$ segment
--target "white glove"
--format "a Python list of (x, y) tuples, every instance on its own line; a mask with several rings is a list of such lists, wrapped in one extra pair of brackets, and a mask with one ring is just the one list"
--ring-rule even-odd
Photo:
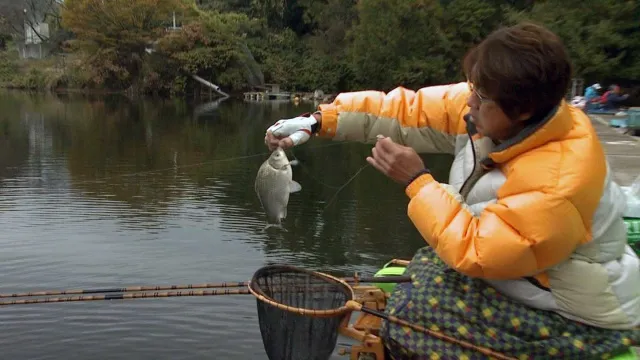
[(294, 146), (301, 144), (309, 140), (312, 134), (312, 126), (318, 122), (313, 115), (307, 116), (309, 117), (302, 116), (289, 119), (283, 119), (278, 121), (266, 130), (269, 131), (278, 138), (289, 137), (292, 141)]

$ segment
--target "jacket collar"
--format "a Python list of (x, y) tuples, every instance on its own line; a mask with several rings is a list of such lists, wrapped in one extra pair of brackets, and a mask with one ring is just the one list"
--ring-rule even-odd
[[(489, 154), (487, 158), (481, 160), (484, 166), (491, 167), (497, 164), (504, 163), (523, 153), (552, 141), (562, 138), (572, 129), (573, 123), (568, 104), (563, 100), (560, 104), (553, 109), (547, 114), (542, 116), (540, 121), (533, 121), (517, 134), (511, 138), (495, 146)], [(474, 124), (470, 122), (470, 114), (464, 116), (467, 127), (467, 131), (471, 137), (475, 138), (478, 133)]]

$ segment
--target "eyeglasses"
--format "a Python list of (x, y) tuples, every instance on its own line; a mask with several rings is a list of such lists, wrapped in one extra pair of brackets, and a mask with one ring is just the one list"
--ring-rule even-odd
[(493, 101), (492, 100), (488, 98), (481, 95), (480, 94), (475, 88), (473, 84), (468, 80), (467, 79), (467, 84), (468, 86), (470, 91), (478, 98), (481, 103), (489, 102)]

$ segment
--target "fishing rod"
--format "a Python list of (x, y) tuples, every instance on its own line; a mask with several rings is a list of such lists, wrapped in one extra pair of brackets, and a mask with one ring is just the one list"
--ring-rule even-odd
[(156, 286), (134, 286), (118, 288), (105, 288), (83, 289), (55, 290), (28, 292), (9, 294), (0, 294), (0, 298), (32, 297), (43, 296), (66, 295), (92, 294), (107, 293), (123, 293), (141, 291), (181, 290), (190, 289), (219, 288), (233, 288), (246, 286), (246, 282), (223, 282), (219, 283), (185, 284), (176, 285)]
[(225, 289), (203, 290), (156, 292), (151, 293), (143, 292), (112, 294), (82, 296), (60, 297), (33, 299), (19, 299), (0, 302), (0, 307), (11, 305), (23, 305), (66, 302), (95, 301), (121, 300), (145, 298), (157, 298), (180, 297), (203, 296), (234, 295), (250, 295), (248, 288), (240, 288), (238, 289)]
[[(68, 294), (85, 294), (93, 292), (118, 292), (114, 294), (109, 293), (98, 295), (78, 295), (80, 296), (17, 299), (13, 300), (0, 302), (0, 307), (11, 305), (24, 305), (69, 302), (96, 301), (121, 300), (147, 298), (188, 297), (197, 296), (243, 295), (251, 294), (248, 288), (249, 282), (226, 282), (224, 283), (211, 284), (181, 285), (171, 285), (167, 287), (159, 286), (141, 286), (125, 288), (73, 290), (30, 292), (32, 293), (3, 294), (4, 297), (37, 296)], [(387, 276), (389, 277), (365, 278), (347, 278), (344, 280), (348, 282), (363, 283), (371, 282), (382, 283), (388, 283), (411, 282), (410, 276)], [(208, 290), (172, 291), (161, 292), (157, 291), (153, 292), (143, 292), (161, 288), (180, 287), (190, 290), (189, 286), (222, 286), (223, 288)], [(318, 284), (320, 290), (324, 289), (320, 281)], [(147, 289), (140, 292), (138, 291), (141, 289)], [(306, 290), (301, 287), (301, 291)]]
[[(53, 290), (17, 293), (9, 294), (10, 293), (0, 294), (0, 298), (36, 297), (41, 296), (73, 295), (90, 294), (117, 293), (125, 293), (145, 291), (181, 290), (194, 289), (220, 289), (249, 287), (249, 281), (244, 282), (228, 282), (212, 283), (190, 284), (167, 285), (149, 286), (135, 286), (115, 288), (74, 289), (62, 290)], [(341, 279), (349, 283), (393, 283), (410, 282), (411, 278), (407, 276), (366, 277), (355, 276)]]

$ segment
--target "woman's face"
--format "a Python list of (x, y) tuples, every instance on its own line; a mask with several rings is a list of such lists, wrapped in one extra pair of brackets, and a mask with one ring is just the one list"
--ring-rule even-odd
[(488, 137), (495, 141), (503, 141), (508, 139), (516, 134), (524, 128), (524, 122), (530, 115), (525, 113), (515, 120), (510, 119), (503, 111), (497, 103), (481, 93), (478, 89), (476, 89), (469, 83), (471, 93), (466, 103), (470, 108), (471, 122), (475, 125), (478, 132), (484, 136)]

